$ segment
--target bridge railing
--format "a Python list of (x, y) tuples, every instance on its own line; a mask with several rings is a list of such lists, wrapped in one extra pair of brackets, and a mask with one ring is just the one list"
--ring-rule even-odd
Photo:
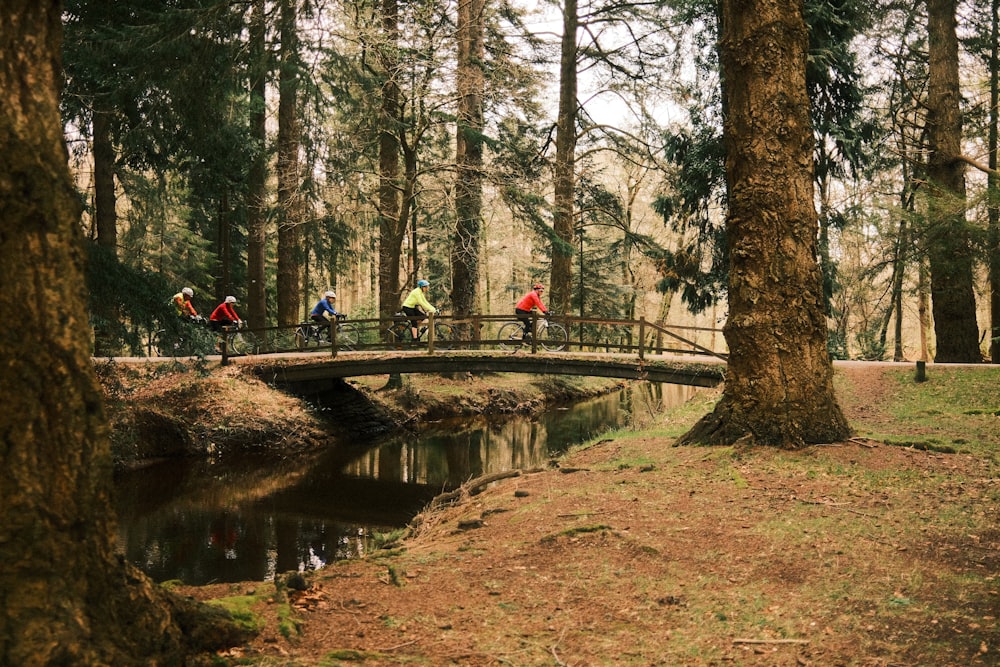
[(687, 354), (713, 356), (723, 359), (727, 359), (728, 354), (716, 350), (716, 344), (721, 338), (722, 329), (681, 325), (659, 324), (641, 318), (634, 320), (574, 317), (567, 317), (562, 320), (569, 330), (573, 345), (582, 351), (599, 351), (637, 354), (641, 358), (648, 354)]
[[(409, 319), (401, 317), (349, 319), (332, 325), (318, 337), (313, 337), (317, 329), (299, 324), (244, 330), (244, 336), (250, 341), (249, 352), (259, 354), (296, 352), (316, 350), (335, 355), (346, 350), (412, 350), (431, 354), (450, 349), (488, 350), (498, 348), (501, 342), (497, 333), (503, 325), (517, 320), (514, 314), (476, 314), (460, 317), (442, 314), (429, 317), (427, 329), (417, 344), (409, 341)], [(721, 338), (721, 330), (707, 327), (683, 326), (650, 322), (642, 318), (634, 320), (564, 316), (552, 316), (551, 320), (565, 327), (568, 334), (567, 349), (573, 351), (636, 354), (640, 359), (647, 355), (677, 354), (706, 355), (725, 359), (727, 355), (714, 349)], [(537, 346), (525, 344), (525, 351), (537, 352)]]

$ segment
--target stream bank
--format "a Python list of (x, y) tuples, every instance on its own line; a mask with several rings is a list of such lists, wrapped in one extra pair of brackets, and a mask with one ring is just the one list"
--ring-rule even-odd
[(525, 376), (513, 374), (443, 376), (437, 375), (407, 375), (401, 388), (389, 389), (384, 376), (361, 377), (337, 384), (321, 400), (311, 401), (282, 392), (256, 378), (249, 364), (220, 365), (202, 360), (133, 364), (107, 360), (94, 363), (102, 387), (111, 430), (112, 457), (116, 468), (134, 467), (146, 461), (180, 457), (215, 456), (242, 451), (267, 452), (284, 455), (382, 435), (400, 428), (416, 428), (422, 422), (460, 416), (490, 414), (534, 414), (552, 407), (612, 392), (625, 385), (622, 381), (603, 378)]

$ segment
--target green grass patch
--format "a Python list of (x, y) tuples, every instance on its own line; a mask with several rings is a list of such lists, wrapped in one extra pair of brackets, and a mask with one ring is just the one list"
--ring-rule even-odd
[(301, 625), (294, 617), (290, 605), (286, 604), (282, 604), (277, 608), (278, 628), (278, 632), (286, 639), (290, 639), (299, 634)]
[(386, 533), (376, 532), (372, 534), (373, 545), (375, 549), (388, 549), (399, 546), (402, 540), (408, 536), (409, 532), (409, 527), (402, 527)]
[(894, 444), (950, 453), (960, 444), (962, 450), (978, 455), (995, 455), (995, 443), (1000, 441), (1000, 421), (996, 418), (998, 388), (1000, 384), (1000, 367), (984, 367), (972, 369), (942, 367), (929, 368), (927, 382), (915, 383), (908, 372), (901, 371), (889, 372), (886, 376), (894, 381), (891, 400), (887, 406), (896, 423), (892, 426), (899, 430), (883, 438)]
[(256, 633), (261, 631), (264, 626), (264, 620), (253, 612), (253, 606), (262, 598), (252, 595), (242, 595), (213, 599), (209, 603), (226, 609), (230, 614), (237, 625), (246, 630)]

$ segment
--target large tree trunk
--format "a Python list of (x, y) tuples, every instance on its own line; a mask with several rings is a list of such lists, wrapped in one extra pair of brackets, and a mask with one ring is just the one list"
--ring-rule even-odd
[[(484, 0), (459, 0), (457, 29), (458, 37), (458, 122), (456, 132), (456, 227), (452, 242), (452, 289), (451, 298), (454, 315), (467, 316), (475, 311), (480, 271), (483, 140), (483, 95), (484, 77), (481, 64), (484, 52), (483, 31)], [(470, 338), (471, 328), (464, 326), (457, 329), (464, 339)]]
[(722, 0), (720, 47), (723, 74), (724, 126), (729, 207), (726, 223), (731, 265), (729, 273), (729, 315), (724, 331), (730, 350), (724, 393), (714, 412), (701, 419), (680, 441), (728, 445), (737, 442), (794, 448), (805, 444), (838, 441), (850, 435), (850, 429), (834, 396), (820, 268), (817, 262), (817, 218), (813, 198), (812, 137), (805, 75), (808, 40), (801, 4), (761, 0)]
[(250, 131), (255, 145), (248, 175), (248, 188), (247, 293), (247, 318), (251, 327), (257, 329), (266, 326), (267, 309), (266, 302), (266, 272), (265, 265), (266, 251), (266, 198), (266, 103), (265, 99), (267, 66), (265, 0), (253, 0), (250, 30), (250, 104), (251, 108)]
[[(621, 262), (622, 284), (629, 288), (625, 301), (623, 316), (626, 319), (635, 319), (637, 315), (636, 308), (638, 297), (637, 281), (633, 261), (634, 246), (627, 237), (633, 233), (635, 228), (635, 213), (637, 206), (637, 202), (642, 192), (643, 182), (650, 172), (644, 168), (640, 168), (635, 174), (628, 168), (626, 176), (626, 192), (625, 223), (623, 243), (624, 250)], [(627, 334), (629, 343), (633, 344), (633, 331), (629, 327)]]
[(928, 273), (927, 262), (925, 258), (921, 258), (918, 264), (917, 296), (918, 302), (919, 342), (920, 347), (919, 360), (924, 361), (928, 361), (929, 357), (928, 348), (928, 334), (930, 327), (929, 316), (928, 293)]
[[(95, 108), (93, 114), (94, 206), (94, 218), (97, 244), (117, 258), (117, 217), (115, 183), (115, 154), (112, 136), (112, 113)], [(94, 356), (114, 356), (120, 349), (122, 319), (116, 303), (99, 303), (94, 314)]]
[(894, 340), (893, 361), (898, 362), (904, 361), (904, 355), (902, 338), (903, 332), (903, 285), (906, 265), (905, 254), (905, 249), (910, 246), (909, 232), (906, 215), (902, 215), (898, 226), (897, 237), (894, 247), (892, 262), (893, 271), (892, 276), (892, 311), (894, 318)]
[(965, 216), (966, 203), (965, 164), (960, 158), (962, 126), (960, 106), (958, 46), (955, 19), (955, 0), (928, 0), (929, 67), (928, 72), (928, 139), (930, 154), (928, 169), (929, 193), (927, 247), (931, 278), (931, 302), (935, 336), (935, 362), (981, 362), (982, 358), (979, 348), (973, 280), (972, 248)]
[(1000, 196), (1000, 179), (997, 175), (997, 170), (1000, 165), (998, 158), (998, 144), (1000, 144), (1000, 93), (1000, 0), (991, 0), (991, 30), (992, 40), (990, 60), (990, 105), (988, 143), (990, 172), (988, 176), (988, 180), (991, 204), (988, 208), (989, 249), (988, 254), (990, 296), (990, 361), (994, 364), (1000, 364), (1000, 207), (996, 203), (996, 197)]
[(216, 255), (218, 268), (216, 274), (216, 285), (215, 292), (221, 298), (232, 293), (233, 289), (232, 278), (232, 242), (231, 219), (228, 200), (228, 194), (223, 194), (219, 206), (217, 217)]
[[(61, 3), (33, 0), (7, 0), (0, 11), (0, 88), (6, 93), (0, 109), (0, 143), (5, 149), (0, 171), (0, 313), (18, 313), (19, 327), (0, 330), (0, 493), (0, 665), (181, 665), (188, 647), (179, 610), (165, 592), (115, 555), (114, 519), (109, 498), (111, 487), (110, 450), (102, 398), (89, 357), (87, 312), (80, 308), (64, 309), (62, 326), (53, 328), (48, 303), (87, 303), (83, 279), (83, 247), (78, 205), (68, 168), (58, 103)], [(225, 643), (233, 635), (218, 634)]]
[(561, 52), (556, 147), (556, 158), (554, 168), (554, 194), (553, 229), (557, 240), (553, 242), (550, 287), (550, 307), (557, 312), (565, 314), (570, 312), (572, 292), (572, 263), (574, 220), (576, 131), (577, 109), (577, 31), (578, 25), (577, 0), (565, 0), (563, 10), (563, 30)]
[(280, 7), (281, 62), (280, 70), (277, 150), (278, 203), (277, 316), (278, 325), (290, 325), (299, 321), (300, 282), (300, 226), (302, 209), (299, 191), (299, 154), (298, 87), (299, 70), (297, 30), (297, 0), (281, 0)]
[(93, 113), (93, 144), (95, 203), (94, 210), (95, 223), (97, 234), (97, 243), (117, 256), (117, 219), (115, 181), (115, 153), (112, 138), (111, 120), (112, 113), (95, 109)]
[(400, 256), (403, 238), (406, 231), (406, 218), (400, 216), (399, 156), (400, 147), (397, 135), (399, 123), (399, 88), (396, 79), (398, 67), (396, 52), (399, 35), (397, 0), (382, 0), (383, 45), (380, 51), (380, 63), (384, 77), (379, 122), (379, 193), (378, 210), (379, 226), (378, 267), (379, 311), (382, 318), (391, 317), (399, 308), (400, 282)]

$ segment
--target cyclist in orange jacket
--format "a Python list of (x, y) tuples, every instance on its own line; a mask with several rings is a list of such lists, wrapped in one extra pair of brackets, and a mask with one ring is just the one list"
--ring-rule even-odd
[(531, 311), (536, 308), (544, 315), (548, 315), (548, 310), (541, 301), (541, 295), (544, 290), (544, 286), (539, 283), (535, 283), (530, 291), (523, 296), (517, 303), (515, 307), (515, 312), (524, 329), (524, 335), (530, 335), (532, 327), (531, 322)]

